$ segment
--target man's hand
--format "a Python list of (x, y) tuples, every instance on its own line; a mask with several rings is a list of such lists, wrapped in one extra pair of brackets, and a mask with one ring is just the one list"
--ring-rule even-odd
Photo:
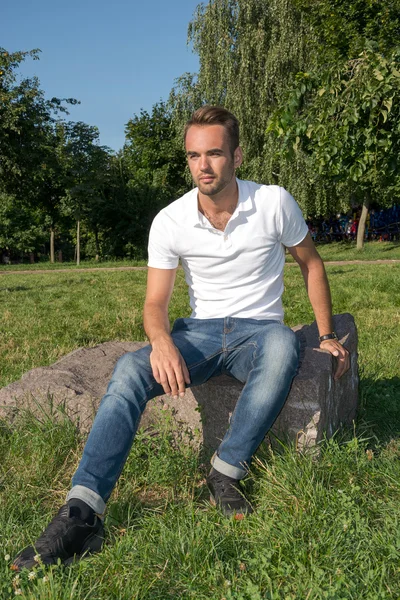
[(184, 395), (186, 384), (190, 384), (190, 376), (186, 365), (178, 349), (173, 342), (170, 333), (170, 325), (168, 315), (168, 307), (174, 284), (177, 269), (160, 269), (148, 267), (148, 274), (146, 298), (144, 308), (144, 327), (152, 347), (152, 351), (150, 355), (150, 362), (155, 380), (162, 385), (165, 393), (176, 398)]
[(186, 384), (190, 384), (190, 378), (188, 370), (184, 360), (181, 355), (177, 347), (173, 343), (172, 339), (164, 338), (152, 342), (152, 351), (150, 355), (150, 362), (152, 367), (153, 375), (157, 382), (161, 384), (166, 394), (175, 398), (183, 397), (185, 393)]
[(349, 353), (346, 348), (343, 347), (338, 340), (333, 339), (329, 340), (326, 340), (320, 343), (320, 348), (328, 351), (334, 356), (338, 359), (337, 364), (336, 370), (334, 375), (334, 379), (337, 380), (346, 372), (347, 372), (350, 366), (350, 357)]

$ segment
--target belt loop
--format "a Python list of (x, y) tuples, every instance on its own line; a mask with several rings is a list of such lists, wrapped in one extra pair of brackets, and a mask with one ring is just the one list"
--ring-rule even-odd
[(228, 333), (232, 331), (233, 329), (233, 318), (231, 317), (225, 317), (224, 320), (224, 333)]

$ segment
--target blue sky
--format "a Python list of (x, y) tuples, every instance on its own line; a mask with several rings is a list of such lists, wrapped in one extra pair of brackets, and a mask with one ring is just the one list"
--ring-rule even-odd
[(199, 60), (186, 45), (187, 27), (199, 2), (195, 0), (173, 0), (169, 2), (149, 0), (141, 2), (118, 0), (107, 2), (103, 0), (72, 0), (63, 3), (56, 0), (19, 1), (5, 0), (2, 6), (2, 17), (0, 23), (0, 46), (11, 52), (18, 50), (41, 49), (40, 61), (27, 60), (21, 69), (23, 76), (37, 75), (47, 97), (74, 97), (81, 101), (80, 105), (71, 108), (69, 118), (95, 125), (100, 129), (100, 142), (118, 150), (124, 144), (124, 127), (128, 120), (142, 108), (150, 111), (153, 104), (162, 99), (166, 100), (176, 78), (186, 72), (197, 72)]

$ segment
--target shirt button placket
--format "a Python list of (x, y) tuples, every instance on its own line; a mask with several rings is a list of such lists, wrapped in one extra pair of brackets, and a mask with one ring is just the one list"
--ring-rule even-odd
[(224, 243), (225, 248), (230, 248), (232, 245), (231, 241), (231, 237), (230, 235), (225, 233), (223, 237)]

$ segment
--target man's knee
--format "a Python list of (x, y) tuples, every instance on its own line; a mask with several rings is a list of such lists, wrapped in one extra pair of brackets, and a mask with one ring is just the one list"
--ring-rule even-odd
[(288, 327), (282, 324), (276, 324), (271, 329), (266, 331), (262, 341), (262, 349), (261, 354), (263, 354), (267, 357), (268, 361), (272, 360), (282, 364), (290, 364), (293, 368), (297, 368), (300, 355), (300, 345), (298, 336)]
[(287, 361), (295, 362), (297, 366), (299, 360), (300, 352), (300, 346), (298, 337), (290, 328), (286, 326), (282, 326), (280, 332), (278, 342), (276, 346), (276, 351), (280, 353), (281, 357), (282, 358), (286, 357)]
[(108, 397), (112, 396), (125, 401), (127, 400), (139, 404), (143, 411), (148, 398), (152, 397), (151, 391), (154, 385), (155, 381), (153, 377), (149, 359), (149, 353), (143, 352), (144, 348), (136, 352), (125, 353), (117, 362), (108, 386), (106, 395), (104, 396), (103, 401)]
[[(134, 352), (129, 352), (121, 356), (116, 363), (112, 376), (112, 380), (118, 380), (135, 379), (138, 375), (139, 377), (143, 374), (148, 374), (151, 370), (149, 356), (150, 352), (147, 352), (147, 347), (146, 347)], [(142, 351), (146, 349), (146, 353)]]
[(282, 345), (284, 350), (288, 352), (292, 352), (298, 355), (300, 350), (299, 338), (293, 331), (293, 330), (286, 326), (282, 326), (280, 333), (280, 342)]

